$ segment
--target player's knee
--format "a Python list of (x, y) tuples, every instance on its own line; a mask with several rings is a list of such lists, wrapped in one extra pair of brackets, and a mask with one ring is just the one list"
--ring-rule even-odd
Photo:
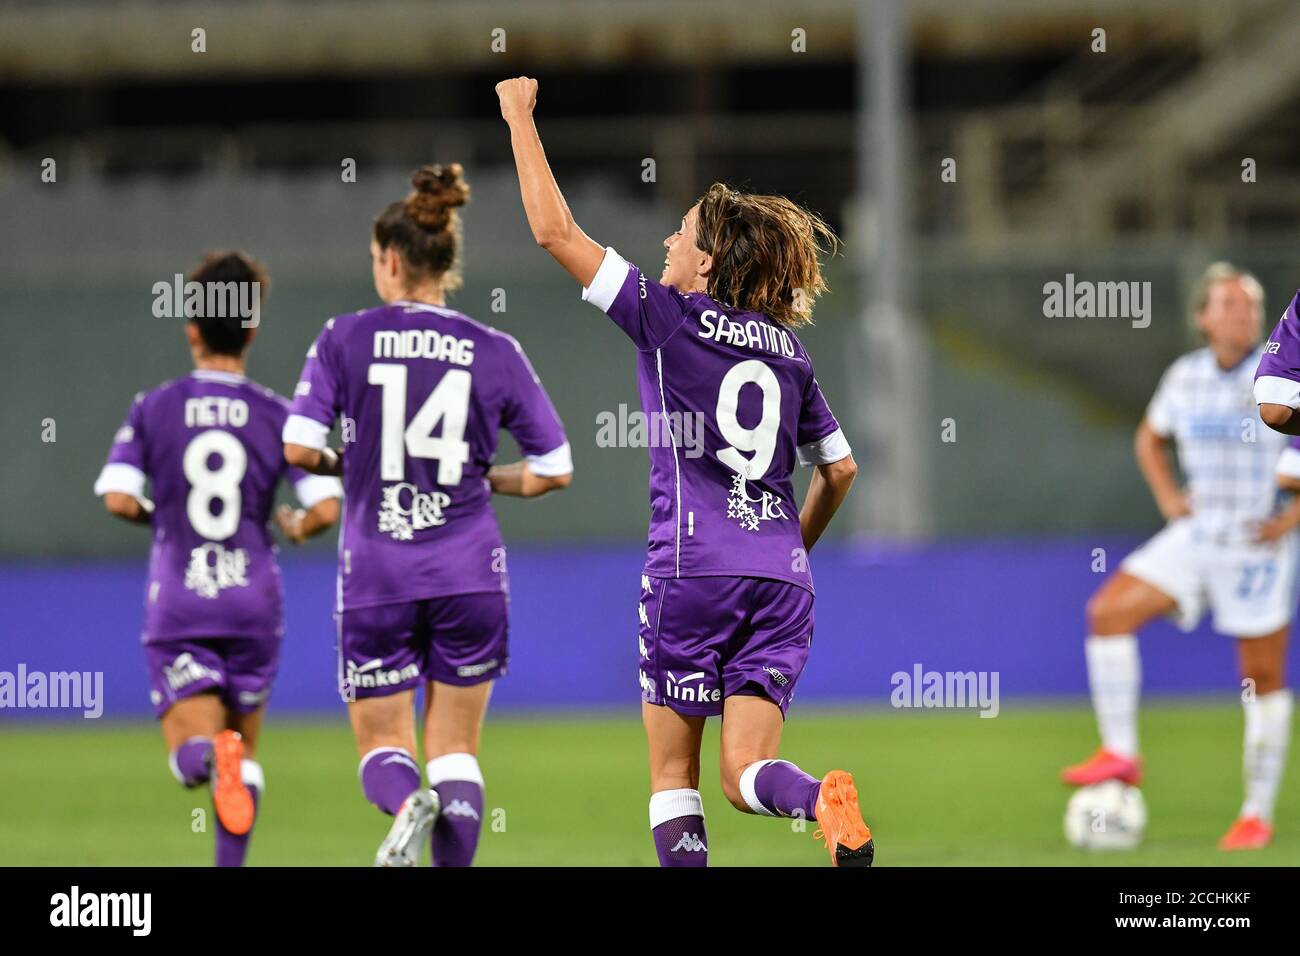
[(1102, 590), (1092, 596), (1086, 604), (1086, 615), (1089, 635), (1105, 635), (1129, 632), (1127, 617), (1121, 605)]
[(1249, 668), (1247, 672), (1243, 674), (1243, 680), (1249, 681), (1255, 695), (1258, 696), (1275, 692), (1282, 689), (1284, 685), (1284, 676), (1282, 667), (1271, 665), (1256, 665)]
[(698, 757), (682, 756), (678, 757), (664, 757), (654, 762), (651, 768), (651, 784), (654, 791), (677, 789), (698, 789), (700, 765)]
[(730, 804), (736, 809), (746, 813), (752, 812), (740, 789), (739, 781), (740, 773), (732, 773), (724, 770), (721, 777), (721, 784), (724, 795)]

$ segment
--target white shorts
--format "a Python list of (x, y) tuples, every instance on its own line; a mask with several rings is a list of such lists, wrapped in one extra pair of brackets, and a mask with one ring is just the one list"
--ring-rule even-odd
[(1196, 533), (1188, 517), (1172, 522), (1126, 558), (1120, 569), (1150, 584), (1174, 599), (1177, 606), (1170, 616), (1183, 631), (1195, 629), (1209, 605), (1214, 630), (1227, 636), (1247, 638), (1268, 635), (1289, 624), (1296, 602), (1297, 541), (1294, 533), (1269, 544), (1215, 542)]

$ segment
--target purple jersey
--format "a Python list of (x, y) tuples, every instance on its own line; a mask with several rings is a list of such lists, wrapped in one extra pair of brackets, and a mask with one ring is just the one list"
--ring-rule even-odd
[(516, 440), (534, 473), (548, 477), (572, 471), (568, 442), (555, 410), (516, 339), (450, 309), (414, 302), (400, 302), (330, 319), (310, 349), (283, 436), (285, 442), (323, 449), (329, 430), (341, 415), (344, 442), (343, 479), (347, 504), (340, 540), (340, 611), (459, 594), (505, 590), (504, 553), (486, 475), (496, 453), (499, 430), (504, 426)]
[(1300, 292), (1298, 292), (1286, 309), (1265, 346), (1255, 377), (1254, 393), (1257, 404), (1266, 403), (1284, 405), (1293, 409), (1300, 408), (1300, 310)]
[(683, 294), (648, 277), (609, 248), (583, 298), (604, 310), (637, 346), (639, 390), (649, 432), (651, 518), (646, 573), (659, 577), (748, 576), (779, 579), (812, 590), (812, 579), (803, 547), (792, 482), (794, 463), (821, 464), (839, 461), (851, 450), (816, 381), (808, 354), (792, 332), (762, 315), (729, 310), (703, 293)]
[[(287, 473), (305, 507), (342, 494), (338, 480), (308, 475), (285, 464), (280, 434), (289, 411), (289, 401), (237, 374), (200, 370), (137, 396), (116, 438), (94, 489), (97, 496), (116, 491), (133, 495), (152, 510), (153, 541), (148, 576), (144, 638), (146, 642), (184, 638), (278, 638), (283, 632), (281, 583), (275, 548), (267, 525), (278, 481)], [(145, 496), (146, 481), (151, 485), (153, 502)]]

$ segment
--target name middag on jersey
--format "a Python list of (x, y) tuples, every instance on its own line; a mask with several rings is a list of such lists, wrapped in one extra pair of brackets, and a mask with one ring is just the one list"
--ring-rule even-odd
[(379, 330), (374, 333), (373, 344), (373, 358), (424, 359), (439, 360), (462, 366), (470, 366), (474, 359), (474, 340), (441, 333), (433, 329), (411, 329), (407, 330)]

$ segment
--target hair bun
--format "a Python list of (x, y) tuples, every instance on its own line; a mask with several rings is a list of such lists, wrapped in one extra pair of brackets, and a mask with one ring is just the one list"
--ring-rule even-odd
[(413, 189), (404, 202), (408, 215), (423, 228), (438, 232), (448, 227), (455, 209), (468, 203), (470, 192), (468, 184), (463, 177), (463, 166), (459, 163), (425, 165), (414, 172), (411, 181)]

